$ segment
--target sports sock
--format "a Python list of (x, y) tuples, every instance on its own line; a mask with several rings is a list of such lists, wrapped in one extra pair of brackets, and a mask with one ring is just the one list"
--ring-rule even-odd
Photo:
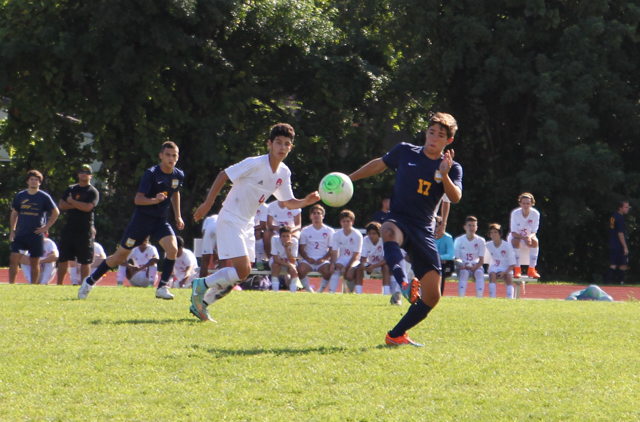
[(157, 274), (157, 266), (155, 265), (148, 268), (148, 276), (151, 286), (153, 287), (154, 283), (155, 285)]
[(264, 244), (263, 239), (259, 239), (261, 240), (255, 242), (255, 248), (256, 262), (258, 262), (263, 258), (264, 252)]
[(460, 270), (459, 281), (458, 285), (459, 293), (459, 297), (465, 297), (468, 282), (469, 274), (469, 270), (464, 269), (466, 270)]
[(539, 252), (539, 248), (530, 248), (530, 257), (529, 268), (535, 268), (537, 264), (537, 260)]
[(509, 299), (513, 299), (514, 297), (514, 286), (512, 285), (510, 285), (506, 287), (506, 292), (508, 300)]
[(72, 284), (75, 285), (79, 284), (79, 280), (80, 274), (79, 267), (69, 267), (69, 273)]
[(483, 296), (485, 285), (484, 278), (479, 278), (481, 279), (476, 278), (476, 297), (478, 298), (482, 298)]
[(390, 286), (383, 286), (383, 295), (388, 295), (392, 294), (390, 292)]
[(514, 248), (515, 257), (516, 263), (516, 267), (520, 267), (520, 248)]
[(122, 286), (125, 278), (126, 278), (126, 266), (122, 265), (121, 264), (118, 268), (117, 275), (117, 284), (118, 286)]
[(329, 284), (330, 282), (330, 280), (327, 280), (323, 278), (321, 281), (321, 284), (319, 289), (318, 292), (322, 293)]
[(273, 276), (271, 277), (272, 285), (272, 290), (275, 292), (279, 292), (280, 284), (279, 277)]
[(355, 288), (355, 293), (358, 294), (362, 294), (363, 292), (363, 286), (361, 285), (356, 285)]
[(164, 287), (169, 281), (172, 275), (175, 264), (175, 259), (171, 259), (165, 258), (162, 267), (162, 272), (160, 278), (159, 285), (158, 283), (158, 288)]
[(344, 279), (343, 278), (343, 283), (345, 283), (347, 289), (345, 290), (349, 293), (353, 293), (355, 289), (355, 281), (351, 281)]
[(215, 293), (214, 289), (208, 289), (205, 293), (203, 300), (203, 301), (207, 307), (208, 306), (215, 301)]
[(614, 268), (609, 267), (605, 275), (605, 284), (610, 284), (612, 280), (613, 276), (613, 275), (616, 271), (616, 269)]
[(489, 283), (489, 286), (490, 298), (496, 298), (497, 288), (496, 283)]
[(97, 280), (98, 280), (105, 275), (104, 274), (112, 268), (107, 265), (107, 260), (105, 259), (106, 260), (102, 261), (92, 274), (87, 278), (87, 282), (90, 286), (95, 284)]
[(402, 252), (398, 243), (394, 241), (388, 241), (383, 243), (384, 252), (384, 256), (386, 263), (391, 270), (398, 284), (401, 285), (405, 282), (407, 282), (407, 277), (403, 268), (401, 264), (404, 258), (403, 257)]
[(625, 283), (624, 282), (626, 271), (627, 270), (617, 269), (618, 282), (621, 284)]
[(335, 293), (338, 287), (341, 275), (341, 271), (335, 271), (332, 275), (330, 279), (329, 286), (329, 293)]
[(474, 273), (474, 278), (476, 282), (477, 283), (484, 284), (484, 271), (482, 267), (479, 267)]
[(426, 318), (432, 308), (424, 303), (422, 300), (418, 300), (416, 303), (410, 306), (408, 311), (393, 329), (388, 334), (393, 338), (401, 336)]
[(396, 281), (395, 277), (392, 276), (390, 280), (390, 293), (393, 294), (397, 292), (400, 292), (400, 286)]
[(299, 279), (298, 277), (294, 277), (296, 278), (292, 278), (290, 285), (290, 292), (293, 293), (297, 292)]
[(309, 280), (308, 276), (301, 280), (301, 284), (302, 283), (304, 289), (308, 292), (311, 293), (313, 293), (313, 289), (310, 284), (310, 280)]
[(213, 274), (205, 278), (204, 282), (205, 286), (213, 290), (213, 298), (209, 304), (210, 304), (226, 296), (240, 280), (236, 270), (234, 267), (224, 267)]

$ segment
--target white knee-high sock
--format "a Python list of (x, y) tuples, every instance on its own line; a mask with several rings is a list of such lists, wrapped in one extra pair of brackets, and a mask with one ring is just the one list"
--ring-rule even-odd
[(330, 279), (329, 286), (329, 292), (331, 293), (335, 293), (338, 287), (341, 275), (341, 271), (335, 271), (332, 275)]
[(392, 294), (390, 292), (390, 286), (383, 286), (383, 295), (388, 295)]
[(520, 248), (514, 248), (515, 257), (516, 261), (516, 267), (520, 267)]
[(310, 284), (310, 281), (307, 275), (305, 278), (301, 280), (303, 287), (306, 291), (310, 293), (314, 293), (313, 289)]
[(279, 277), (272, 276), (271, 278), (272, 284), (272, 290), (275, 292), (279, 292), (280, 284)]
[(483, 277), (479, 279), (477, 277), (476, 280), (476, 297), (478, 298), (482, 298), (483, 296), (485, 285), (484, 279)]
[(80, 271), (79, 267), (69, 267), (68, 269), (70, 278), (72, 283), (72, 285), (76, 285), (80, 283), (79, 276)]
[(208, 304), (210, 304), (226, 296), (240, 280), (240, 279), (234, 267), (226, 267), (205, 278), (205, 286), (213, 290), (213, 300)]
[(121, 264), (118, 268), (117, 275), (117, 285), (121, 286), (123, 283), (126, 276), (126, 266), (122, 265)]
[(293, 293), (297, 292), (299, 279), (300, 278), (296, 277), (291, 279), (290, 288), (290, 292)]
[(465, 297), (468, 282), (469, 274), (470, 276), (469, 270), (464, 269), (460, 270), (460, 271), (458, 287), (459, 291), (459, 297)]
[(513, 299), (514, 297), (514, 286), (512, 285), (510, 285), (506, 287), (506, 292), (508, 300), (509, 299)]
[(530, 262), (529, 267), (531, 268), (535, 268), (537, 264), (537, 261), (539, 252), (539, 248), (530, 248)]
[(497, 288), (496, 283), (489, 283), (489, 287), (490, 297), (492, 298), (496, 298)]
[(355, 288), (355, 293), (358, 294), (362, 294), (363, 292), (363, 286), (361, 285), (356, 285)]

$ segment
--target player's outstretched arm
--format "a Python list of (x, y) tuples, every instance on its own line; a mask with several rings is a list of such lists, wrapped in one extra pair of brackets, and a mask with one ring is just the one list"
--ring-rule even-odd
[(194, 214), (194, 220), (198, 221), (205, 217), (209, 211), (221, 189), (229, 178), (223, 169), (218, 175), (214, 181), (210, 190), (204, 203), (200, 205)]
[(304, 199), (296, 199), (296, 198), (286, 201), (282, 201), (286, 208), (291, 209), (303, 208), (307, 206), (312, 205), (320, 200), (319, 192), (315, 191), (306, 196)]
[(383, 161), (382, 158), (378, 158), (371, 161), (359, 169), (355, 172), (349, 175), (350, 179), (354, 181), (365, 178), (367, 178), (380, 173), (388, 168)]

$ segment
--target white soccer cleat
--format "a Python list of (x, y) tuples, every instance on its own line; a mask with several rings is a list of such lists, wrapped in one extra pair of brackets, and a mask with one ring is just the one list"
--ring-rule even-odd
[(86, 277), (83, 281), (78, 292), (78, 299), (86, 299), (94, 286), (87, 283), (87, 279), (90, 277)]
[(157, 289), (155, 294), (156, 298), (161, 299), (170, 300), (174, 299), (174, 295), (170, 292), (168, 287), (167, 286), (163, 286)]

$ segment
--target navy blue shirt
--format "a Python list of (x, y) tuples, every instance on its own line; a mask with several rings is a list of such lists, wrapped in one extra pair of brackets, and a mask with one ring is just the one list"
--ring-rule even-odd
[(51, 211), (57, 207), (50, 195), (45, 192), (39, 190), (33, 195), (29, 194), (27, 189), (18, 193), (14, 199), (12, 208), (18, 212), (18, 218), (16, 232), (16, 236), (21, 236), (34, 233), (35, 230), (45, 225), (47, 220), (46, 213)]
[(154, 217), (167, 218), (168, 212), (171, 205), (171, 199), (174, 193), (178, 191), (183, 184), (184, 176), (184, 172), (174, 167), (173, 172), (169, 174), (163, 172), (159, 164), (146, 170), (141, 180), (139, 187), (138, 192), (142, 193), (148, 198), (155, 198), (159, 192), (164, 192), (167, 196), (165, 200), (157, 204), (149, 205), (138, 205), (135, 212)]
[(626, 243), (627, 242), (626, 231), (626, 224), (623, 215), (617, 212), (612, 215), (610, 222), (610, 228), (609, 232), (610, 236), (609, 243), (611, 249), (620, 250), (622, 251), (624, 249), (622, 244), (619, 238), (618, 233), (622, 233)]
[(388, 212), (385, 212), (381, 210), (379, 210), (375, 212), (373, 217), (373, 221), (380, 223), (383, 223), (388, 217)]
[[(390, 203), (390, 213), (404, 217), (406, 221), (427, 228), (431, 233), (433, 230), (434, 214), (444, 194), (444, 189), (439, 170), (439, 166), (444, 157), (434, 160), (427, 157), (423, 151), (424, 147), (401, 142), (385, 155), (382, 159), (386, 166), (397, 171), (395, 182)], [(462, 167), (454, 161), (449, 173), (449, 177), (453, 183), (462, 189)]]

